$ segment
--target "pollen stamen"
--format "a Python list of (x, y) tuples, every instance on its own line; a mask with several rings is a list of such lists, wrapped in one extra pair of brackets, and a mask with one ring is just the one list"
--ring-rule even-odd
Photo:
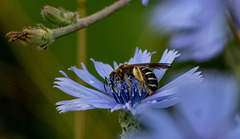
[(140, 83), (136, 78), (132, 79), (133, 78), (127, 78), (125, 81), (125, 82), (120, 81), (119, 78), (115, 78), (114, 80), (106, 79), (107, 83), (108, 83), (108, 87), (110, 90), (115, 101), (120, 104), (125, 104), (130, 102), (131, 106), (133, 107), (135, 103), (141, 103), (142, 99), (143, 99), (148, 95), (147, 90), (145, 84), (140, 90)]

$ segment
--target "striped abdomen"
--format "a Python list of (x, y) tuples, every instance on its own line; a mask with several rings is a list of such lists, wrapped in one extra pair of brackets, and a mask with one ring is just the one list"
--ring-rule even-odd
[(155, 75), (150, 69), (146, 68), (140, 68), (141, 71), (145, 81), (145, 85), (147, 88), (147, 90), (150, 96), (151, 95), (158, 89), (158, 83), (157, 79)]

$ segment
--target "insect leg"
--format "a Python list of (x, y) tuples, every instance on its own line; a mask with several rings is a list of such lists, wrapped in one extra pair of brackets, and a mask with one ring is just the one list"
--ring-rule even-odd
[(138, 67), (134, 67), (133, 70), (133, 75), (139, 80), (139, 84), (140, 92), (142, 91), (144, 78), (143, 77), (141, 73), (141, 71)]
[(107, 92), (106, 88), (105, 83), (108, 84), (107, 79), (107, 77), (105, 77), (105, 81), (103, 83), (105, 91)]

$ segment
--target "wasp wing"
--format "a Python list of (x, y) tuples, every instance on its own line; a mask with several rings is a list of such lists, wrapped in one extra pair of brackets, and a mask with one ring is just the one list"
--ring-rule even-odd
[(171, 67), (171, 64), (167, 63), (142, 63), (138, 64), (128, 64), (124, 65), (124, 68), (129, 68), (138, 66), (136, 67), (146, 67), (160, 69), (167, 69)]

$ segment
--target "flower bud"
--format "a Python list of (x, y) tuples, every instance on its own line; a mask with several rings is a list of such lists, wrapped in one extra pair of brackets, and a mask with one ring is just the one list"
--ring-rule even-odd
[(67, 11), (61, 8), (56, 8), (49, 6), (44, 6), (43, 10), (41, 12), (42, 15), (45, 20), (50, 22), (54, 25), (62, 27), (62, 26), (66, 26), (70, 24), (75, 23), (79, 17), (78, 13), (76, 11), (75, 13)]
[(7, 37), (9, 38), (9, 42), (13, 42), (17, 40), (19, 40), (22, 44), (26, 45), (30, 45), (35, 46), (38, 48), (36, 49), (42, 50), (46, 49), (48, 45), (54, 42), (53, 32), (49, 29), (45, 27), (42, 27), (38, 26), (40, 27), (31, 28), (27, 28), (20, 32), (10, 32), (6, 34), (6, 38)]

